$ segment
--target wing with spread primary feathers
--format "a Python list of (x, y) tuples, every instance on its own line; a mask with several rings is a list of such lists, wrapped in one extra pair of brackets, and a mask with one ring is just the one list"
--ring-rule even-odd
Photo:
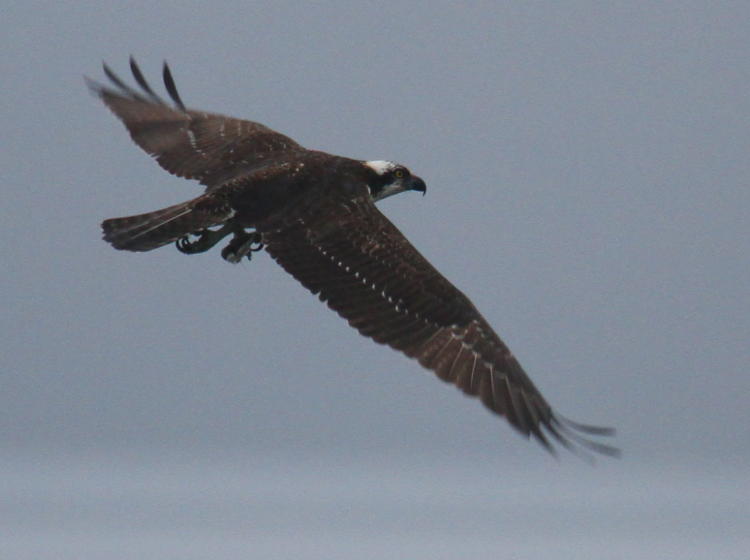
[(400, 231), (365, 196), (352, 200), (328, 201), (314, 211), (292, 212), (262, 230), (267, 250), (280, 265), (365, 336), (402, 352), (473, 397), (477, 396), (493, 412), (505, 416), (512, 426), (526, 436), (532, 436), (552, 452), (549, 436), (565, 447), (586, 454), (582, 448), (610, 455), (619, 454), (617, 449), (585, 438), (582, 434), (601, 436), (611, 435), (614, 430), (578, 424), (555, 413), (512, 354), (466, 296), (441, 275), (407, 240)]
[(87, 79), (88, 86), (123, 122), (137, 145), (153, 156), (164, 169), (180, 177), (197, 180), (211, 189), (225, 181), (259, 166), (286, 153), (305, 150), (293, 140), (259, 123), (185, 108), (176, 89), (169, 67), (164, 63), (163, 74), (165, 86), (174, 104), (170, 105), (155, 93), (146, 81), (135, 61), (131, 58), (130, 65), (134, 78), (143, 91), (138, 91), (130, 87), (104, 64), (104, 72), (115, 87), (111, 88)]

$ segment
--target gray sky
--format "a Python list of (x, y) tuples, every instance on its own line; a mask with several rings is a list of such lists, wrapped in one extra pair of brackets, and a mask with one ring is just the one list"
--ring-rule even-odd
[[(168, 59), (186, 105), (264, 122), (309, 147), (358, 158), (400, 160), (428, 182), (427, 197), (405, 193), (380, 206), (432, 263), (469, 296), (511, 348), (553, 406), (574, 420), (617, 427), (623, 460), (598, 462), (597, 478), (635, 468), (740, 467), (750, 459), (750, 431), (747, 414), (750, 319), (750, 157), (750, 7), (732, 2), (528, 3), (319, 3), (131, 3), (127, 8), (97, 3), (15, 3), (6, 9), (0, 24), (3, 201), (1, 341), (0, 455), (44, 462), (56, 457), (142, 454), (208, 457), (284, 456), (295, 462), (327, 462), (332, 456), (393, 465), (462, 461), (469, 473), (487, 477), (486, 465), (560, 469), (536, 446), (515, 435), (506, 423), (402, 356), (362, 338), (262, 254), (236, 267), (222, 261), (218, 250), (190, 258), (169, 247), (141, 255), (115, 251), (100, 239), (99, 222), (104, 218), (152, 210), (193, 197), (200, 186), (169, 176), (131, 142), (123, 127), (84, 87), (82, 74), (100, 80), (102, 59), (125, 76), (131, 52), (156, 86), (162, 59)], [(563, 468), (585, 478), (590, 471), (573, 457), (563, 457)]]

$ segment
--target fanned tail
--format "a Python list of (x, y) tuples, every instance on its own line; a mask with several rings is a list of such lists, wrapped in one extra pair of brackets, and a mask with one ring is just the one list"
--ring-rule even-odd
[(187, 235), (224, 222), (227, 216), (223, 216), (213, 212), (208, 212), (196, 204), (196, 199), (151, 212), (137, 215), (108, 219), (102, 222), (103, 239), (117, 249), (133, 251), (148, 251), (173, 242)]

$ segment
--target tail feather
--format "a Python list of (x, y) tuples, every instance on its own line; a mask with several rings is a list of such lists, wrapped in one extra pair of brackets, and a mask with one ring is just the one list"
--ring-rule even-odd
[(173, 242), (184, 236), (224, 222), (227, 217), (201, 208), (196, 208), (195, 199), (186, 202), (155, 211), (138, 215), (108, 219), (102, 222), (103, 238), (117, 249), (133, 251), (148, 251)]

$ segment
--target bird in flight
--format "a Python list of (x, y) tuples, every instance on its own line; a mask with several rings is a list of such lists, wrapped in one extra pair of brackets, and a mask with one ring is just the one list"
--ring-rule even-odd
[(405, 191), (427, 192), (425, 182), (400, 163), (381, 160), (361, 161), (305, 148), (286, 136), (256, 122), (185, 108), (166, 62), (163, 67), (163, 81), (172, 103), (168, 103), (154, 92), (131, 56), (130, 68), (140, 91), (126, 84), (105, 63), (104, 72), (111, 83), (109, 87), (86, 78), (89, 87), (124, 124), (135, 143), (157, 160), (164, 169), (177, 176), (196, 180), (206, 187), (203, 194), (188, 201), (148, 213), (104, 220), (102, 237), (116, 249), (145, 252), (173, 242), (183, 254), (203, 253), (229, 236), (221, 257), (235, 264), (262, 248), (293, 277), (365, 336), (401, 352), (470, 396), (478, 397), (489, 410), (505, 417), (518, 432), (539, 442), (554, 455), (554, 443), (590, 458), (588, 450), (615, 457), (620, 451), (595, 439), (614, 434), (613, 430), (573, 422), (554, 411), (510, 351), (468, 298), (443, 276), (418, 252), (398, 229), (376, 208), (375, 202)]

